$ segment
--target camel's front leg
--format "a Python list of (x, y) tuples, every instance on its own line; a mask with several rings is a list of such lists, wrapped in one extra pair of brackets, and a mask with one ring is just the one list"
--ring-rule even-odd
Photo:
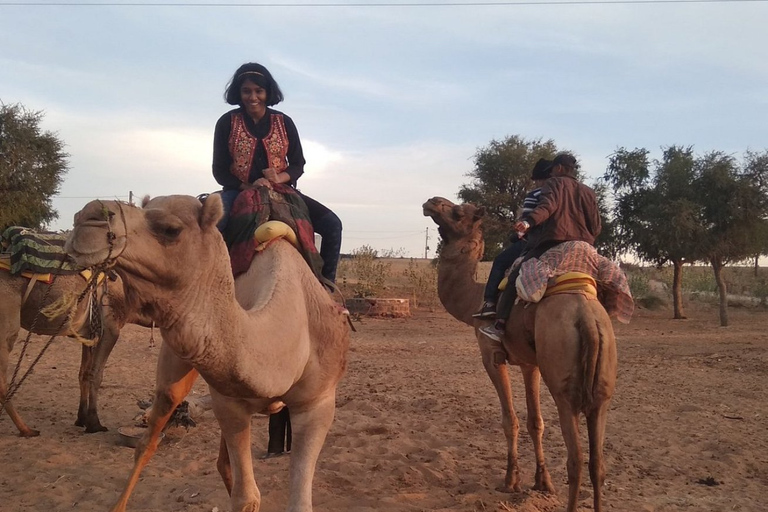
[(521, 492), (518, 458), (519, 421), (514, 410), (512, 388), (507, 364), (503, 363), (505, 352), (501, 346), (492, 345), (493, 342), (480, 333), (476, 333), (477, 335), (484, 367), (495, 388), (500, 401), (502, 416), (502, 425), (507, 444), (507, 467), (503, 486), (496, 489), (503, 492)]
[[(17, 314), (15, 318), (4, 321), (0, 317), (0, 333), (5, 333), (4, 338), (0, 338), (0, 404), (4, 403), (8, 390), (8, 386), (7, 373), (10, 354), (17, 337), (20, 327)], [(34, 437), (39, 435), (39, 431), (29, 428), (22, 419), (16, 410), (12, 402), (8, 401), (5, 405), (5, 409), (14, 424), (19, 431), (20, 437)]]
[(546, 467), (543, 445), (544, 422), (541, 414), (540, 395), (540, 371), (537, 366), (529, 365), (525, 365), (521, 367), (524, 380), (526, 396), (527, 412), (527, 429), (532, 440), (534, 448), (536, 460), (536, 469), (534, 490), (554, 493), (555, 491), (548, 471)]
[(112, 508), (110, 512), (125, 512), (128, 500), (134, 488), (143, 469), (157, 450), (159, 436), (173, 412), (189, 393), (199, 374), (188, 364), (182, 361), (163, 342), (158, 358), (155, 396), (148, 419), (148, 428), (136, 447), (135, 454), (135, 462), (127, 483), (118, 503)]
[(326, 436), (332, 424), (335, 412), (335, 388), (326, 395), (307, 405), (301, 406), (290, 406), (292, 433), (292, 448), (290, 466), (290, 499), (287, 512), (312, 512), (312, 487), (316, 464)]
[(217, 465), (231, 498), (232, 512), (259, 512), (261, 497), (254, 477), (251, 450), (251, 414), (247, 403), (223, 396), (214, 389), (210, 388), (214, 413), (221, 429), (222, 444)]
[(85, 427), (85, 433), (93, 433), (109, 430), (101, 424), (98, 415), (98, 394), (103, 378), (103, 374), (106, 362), (118, 339), (120, 332), (120, 326), (116, 325), (113, 319), (109, 318), (102, 337), (95, 347), (89, 347), (83, 346), (83, 352), (79, 376), (81, 393), (77, 419), (75, 425)]

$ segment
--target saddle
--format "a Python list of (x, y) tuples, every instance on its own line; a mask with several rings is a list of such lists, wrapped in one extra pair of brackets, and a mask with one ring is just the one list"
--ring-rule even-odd
[[(12, 275), (28, 279), (29, 283), (22, 299), (22, 305), (26, 302), (36, 283), (52, 284), (56, 275), (68, 275), (79, 274), (87, 281), (92, 277), (92, 271), (76, 265), (64, 251), (66, 236), (58, 233), (39, 233), (27, 228), (18, 226), (10, 226), (0, 236), (0, 244), (3, 250), (0, 254), (0, 269), (8, 272)], [(98, 278), (99, 282), (103, 279), (104, 275), (100, 274)]]

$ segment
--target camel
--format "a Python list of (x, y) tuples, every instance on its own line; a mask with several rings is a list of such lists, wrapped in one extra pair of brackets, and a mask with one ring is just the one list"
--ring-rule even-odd
[(471, 317), (482, 304), (484, 285), (475, 281), (477, 266), (483, 254), (482, 219), (486, 211), (471, 204), (455, 205), (447, 199), (434, 197), (423, 204), (423, 213), (435, 221), (444, 244), (441, 251), (438, 278), (438, 295), (446, 310), (459, 321), (474, 327), (484, 366), (499, 396), (502, 413), (502, 424), (507, 443), (507, 470), (501, 491), (517, 492), (521, 491), (517, 447), (519, 423), (514, 410), (511, 384), (507, 364), (520, 366), (524, 379), (527, 409), (527, 429), (533, 441), (536, 460), (535, 490), (555, 492), (545, 463), (542, 440), (544, 426), (540, 406), (540, 378), (543, 377), (557, 406), (561, 428), (567, 448), (567, 469), (569, 485), (567, 512), (576, 512), (578, 495), (581, 480), (582, 456), (578, 434), (578, 423), (581, 412), (586, 415), (589, 438), (589, 470), (593, 488), (594, 512), (602, 511), (601, 489), (605, 476), (603, 448), (608, 407), (614, 390), (617, 370), (617, 355), (612, 323), (603, 306), (597, 300), (588, 300), (579, 294), (552, 295), (535, 304), (518, 303), (514, 308), (501, 344), (490, 339), (477, 330), (489, 321)]
[(159, 354), (155, 400), (148, 419), (149, 427), (136, 449), (135, 463), (125, 489), (113, 511), (124, 511), (141, 471), (156, 450), (159, 435), (175, 406), (185, 397), (199, 374), (209, 386), (214, 414), (221, 428), (221, 440), (217, 467), (231, 498), (232, 512), (258, 512), (262, 498), (254, 479), (250, 442), (250, 426), (252, 414), (277, 412), (283, 405), (290, 407), (293, 437), (290, 467), (289, 512), (312, 512), (312, 484), (317, 459), (334, 416), (336, 388), (344, 372), (350, 336), (346, 320), (298, 252), (286, 239), (276, 239), (254, 258), (248, 271), (233, 279), (227, 247), (216, 226), (223, 213), (221, 198), (213, 194), (202, 203), (192, 196), (168, 196), (145, 199), (142, 208), (113, 201), (88, 203), (75, 217), (74, 227), (65, 249), (82, 266), (108, 263), (123, 279), (127, 302), (157, 323), (164, 341)]
[[(42, 307), (53, 303), (65, 296), (79, 296), (86, 287), (86, 282), (81, 275), (58, 275), (52, 284), (36, 283), (25, 301), (24, 296), (30, 280), (0, 270), (0, 353), (0, 403), (4, 400), (7, 393), (9, 357), (21, 327), (36, 334), (49, 336), (60, 335), (64, 336), (74, 333), (89, 339), (88, 312), (87, 300), (81, 303), (69, 321), (65, 321), (64, 314), (50, 318), (38, 312)], [(106, 362), (119, 336), (120, 331), (127, 321), (147, 325), (126, 312), (122, 283), (119, 279), (107, 281), (108, 292), (102, 311), (103, 335), (95, 346), (83, 345), (79, 375), (80, 399), (75, 425), (85, 427), (86, 434), (108, 430), (101, 423), (98, 416), (98, 395)], [(5, 408), (22, 437), (31, 437), (39, 435), (39, 431), (28, 427), (9, 399)], [(97, 300), (101, 305), (103, 290), (100, 285), (97, 290)]]

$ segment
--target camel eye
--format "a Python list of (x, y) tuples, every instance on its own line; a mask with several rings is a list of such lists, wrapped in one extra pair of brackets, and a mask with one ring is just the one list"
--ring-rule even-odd
[(166, 227), (163, 234), (168, 238), (177, 238), (181, 232), (181, 227), (169, 226), (167, 227)]
[(460, 220), (464, 215), (464, 213), (460, 206), (454, 206), (452, 209), (452, 215), (455, 220)]

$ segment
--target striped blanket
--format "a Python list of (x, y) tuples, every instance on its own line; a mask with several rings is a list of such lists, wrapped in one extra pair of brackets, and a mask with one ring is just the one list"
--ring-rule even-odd
[(634, 303), (626, 276), (619, 266), (612, 261), (598, 254), (593, 246), (585, 242), (564, 242), (547, 251), (539, 258), (532, 258), (523, 263), (516, 284), (518, 295), (523, 301), (538, 302), (542, 298), (551, 279), (569, 272), (580, 272), (590, 275), (596, 280), (598, 287), (598, 297), (610, 316), (623, 323), (629, 323), (634, 309)]
[(37, 274), (75, 274), (84, 269), (76, 264), (64, 251), (64, 245), (66, 241), (66, 236), (59, 233), (43, 232), (36, 232), (28, 228), (17, 226), (11, 226), (0, 234), (0, 244), (4, 253), (10, 254), (10, 274), (17, 275), (26, 272)]
[(286, 185), (273, 185), (273, 189), (262, 187), (241, 192), (234, 203), (231, 214), (223, 235), (230, 253), (232, 270), (235, 277), (247, 271), (256, 253), (257, 242), (254, 236), (257, 227), (270, 220), (282, 221), (290, 226), (297, 235), (300, 252), (315, 274), (321, 281), (322, 260), (314, 244), (314, 232), (305, 203), (296, 190)]

